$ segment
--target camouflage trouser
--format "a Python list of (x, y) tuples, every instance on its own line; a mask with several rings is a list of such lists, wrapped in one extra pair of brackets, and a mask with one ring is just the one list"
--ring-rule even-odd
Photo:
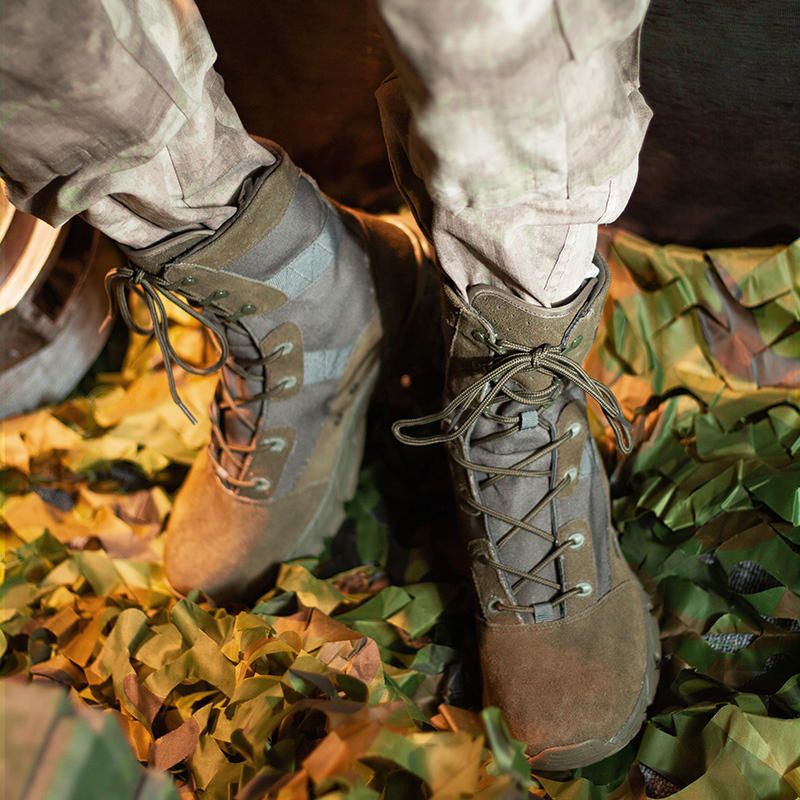
[[(586, 277), (599, 223), (614, 220), (626, 203), (636, 177), (637, 157), (650, 112), (638, 91), (638, 30), (647, 4), (645, 0), (465, 0), (456, 4), (421, 0), (376, 0), (400, 77), (378, 91), (387, 142), (400, 187), (416, 206), (429, 208), (427, 219), (442, 265), (460, 289), (478, 282), (504, 282), (522, 295), (547, 304), (571, 294)], [(273, 159), (246, 135), (214, 69), (215, 51), (198, 11), (191, 0), (4, 0), (0, 20), (0, 168), (13, 204), (57, 225), (79, 213), (118, 242), (139, 248), (189, 228), (215, 230), (234, 213), (239, 187), (247, 176)]]

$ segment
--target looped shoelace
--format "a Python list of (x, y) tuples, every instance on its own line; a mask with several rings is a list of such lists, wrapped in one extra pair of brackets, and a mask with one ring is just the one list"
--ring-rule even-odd
[[(198, 422), (178, 393), (173, 374), (173, 365), (177, 365), (189, 373), (202, 376), (212, 374), (225, 368), (245, 381), (252, 378), (259, 379), (264, 376), (257, 371), (284, 353), (280, 346), (267, 356), (253, 359), (239, 359), (239, 363), (230, 356), (226, 327), (241, 325), (238, 314), (213, 319), (187, 302), (176, 290), (181, 282), (171, 282), (138, 268), (125, 266), (112, 269), (105, 277), (105, 287), (109, 302), (109, 312), (102, 326), (109, 324), (115, 307), (130, 330), (141, 335), (153, 335), (157, 342), (163, 358), (171, 396), (176, 404), (193, 423)], [(206, 366), (191, 364), (179, 355), (169, 337), (169, 325), (165, 306), (161, 295), (195, 319), (211, 333), (216, 341), (220, 354), (216, 361)], [(251, 488), (270, 484), (265, 478), (243, 478), (255, 449), (254, 445), (235, 445), (228, 442), (217, 421), (212, 419), (212, 438), (220, 451), (224, 452), (236, 467), (238, 476), (223, 468), (217, 459), (212, 457), (220, 477), (236, 488)], [(283, 390), (282, 385), (241, 398), (235, 396), (227, 384), (224, 371), (220, 382), (221, 408), (231, 411), (254, 437), (260, 425), (253, 424), (241, 410), (241, 406), (266, 399)], [(142, 299), (151, 321), (149, 328), (139, 325), (133, 317), (126, 292), (128, 287)]]
[[(237, 419), (250, 433), (250, 444), (239, 445), (228, 442), (217, 420), (212, 416), (212, 436), (219, 449), (226, 454), (230, 462), (236, 466), (238, 477), (222, 466), (219, 459), (212, 456), (217, 475), (235, 489), (254, 488), (266, 491), (271, 488), (271, 482), (263, 477), (241, 477), (248, 471), (251, 459), (256, 449), (252, 442), (260, 427), (260, 419), (253, 422), (241, 408), (250, 403), (266, 400), (284, 391), (285, 384), (279, 383), (274, 387), (240, 398), (235, 397), (223, 376), (219, 386), (221, 395), (220, 409), (233, 413)], [(227, 365), (228, 369), (246, 382), (250, 379), (260, 379), (264, 377), (258, 370), (284, 354), (284, 349), (279, 345), (266, 356), (258, 359), (241, 359), (239, 365), (231, 359)], [(254, 372), (243, 367), (257, 367)]]
[[(464, 389), (439, 412), (414, 419), (399, 420), (392, 427), (395, 437), (406, 445), (419, 446), (450, 442), (465, 436), (481, 416), (506, 427), (478, 439), (476, 443), (484, 443), (512, 435), (521, 429), (521, 417), (495, 414), (491, 408), (509, 400), (538, 408), (551, 402), (560, 392), (564, 381), (570, 381), (596, 400), (610, 424), (620, 452), (629, 453), (632, 448), (630, 426), (610, 388), (592, 378), (557, 345), (545, 345), (532, 349), (509, 342), (484, 340), (490, 349), (499, 357), (489, 371)], [(529, 571), (525, 572), (485, 556), (480, 559), (495, 569), (519, 579), (511, 586), (514, 591), (526, 580), (559, 592), (549, 603), (556, 605), (583, 591), (579, 587), (567, 588), (538, 574), (575, 544), (569, 539), (558, 544), (554, 534), (534, 526), (529, 522), (562, 492), (574, 478), (569, 472), (542, 497), (521, 520), (474, 500), (467, 492), (461, 499), (477, 514), (485, 514), (510, 526), (495, 543), (497, 551), (521, 530), (542, 538), (555, 547)], [(465, 469), (487, 475), (479, 484), (483, 489), (506, 477), (547, 477), (551, 471), (524, 469), (528, 465), (553, 451), (576, 434), (572, 428), (546, 445), (535, 450), (511, 467), (490, 466), (471, 461), (452, 451), (450, 456)], [(550, 375), (554, 379), (549, 387), (535, 391), (517, 391), (508, 384), (520, 373), (531, 369)], [(452, 425), (443, 432), (427, 436), (410, 435), (406, 431), (453, 419)], [(498, 601), (498, 605), (509, 612), (531, 613), (534, 607), (509, 604)]]
[[(123, 265), (110, 271), (105, 275), (105, 288), (109, 303), (109, 311), (101, 330), (111, 321), (115, 306), (129, 330), (141, 335), (153, 335), (157, 342), (163, 359), (171, 397), (192, 423), (198, 422), (178, 393), (172, 367), (177, 365), (187, 372), (200, 376), (209, 375), (222, 369), (228, 359), (229, 352), (225, 332), (214, 322), (184, 300), (182, 296), (174, 291), (176, 284), (142, 270)], [(169, 337), (169, 325), (165, 306), (160, 296), (161, 294), (200, 323), (214, 335), (221, 354), (217, 360), (208, 366), (195, 365), (182, 358), (176, 350)], [(126, 288), (130, 288), (142, 299), (151, 321), (151, 326), (147, 328), (140, 325), (134, 319), (129, 305)]]

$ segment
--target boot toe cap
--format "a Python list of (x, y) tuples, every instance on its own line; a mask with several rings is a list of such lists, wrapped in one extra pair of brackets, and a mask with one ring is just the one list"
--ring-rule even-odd
[(591, 764), (623, 748), (638, 731), (655, 689), (658, 633), (638, 582), (630, 579), (587, 608), (562, 620), (534, 625), (483, 625), (481, 651), (486, 703), (499, 706), (504, 712), (513, 736), (527, 743), (533, 765), (541, 769), (570, 769)]
[[(309, 542), (307, 534), (316, 517), (328, 486), (327, 480), (293, 490), (281, 498), (258, 501), (236, 494), (224, 486), (214, 472), (208, 455), (205, 451), (197, 459), (175, 502), (167, 528), (165, 555), (165, 570), (168, 581), (176, 592), (183, 595), (197, 588), (218, 604), (251, 600), (269, 588), (269, 578), (280, 562), (294, 555), (314, 555), (319, 549), (317, 542)], [(339, 506), (327, 522), (334, 528), (343, 512)], [(307, 545), (307, 551), (294, 553), (302, 543)]]
[(207, 453), (202, 453), (196, 461), (175, 502), (167, 528), (165, 554), (165, 570), (168, 581), (176, 592), (184, 595), (197, 588), (218, 603), (242, 599), (252, 587), (253, 582), (268, 565), (263, 563), (265, 554), (254, 556), (262, 547), (270, 513), (268, 505), (240, 497), (224, 487), (213, 472)]

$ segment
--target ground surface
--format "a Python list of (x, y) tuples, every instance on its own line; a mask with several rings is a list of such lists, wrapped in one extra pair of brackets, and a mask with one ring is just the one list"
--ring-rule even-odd
[[(351, 798), (549, 797), (576, 800), (613, 797), (794, 798), (800, 790), (800, 243), (784, 250), (700, 252), (683, 248), (656, 248), (622, 234), (612, 246), (613, 289), (589, 371), (612, 384), (636, 428), (638, 445), (632, 457), (618, 463), (598, 422), (595, 432), (609, 460), (616, 523), (625, 552), (656, 602), (666, 660), (657, 697), (642, 734), (616, 757), (572, 775), (530, 775), (520, 746), (509, 739), (496, 709), (479, 710), (467, 591), (447, 559), (453, 554), (450, 507), (440, 456), (398, 449), (386, 434), (387, 421), (401, 413), (434, 408), (436, 358), (418, 356), (430, 331), (420, 329), (391, 371), (374, 404), (371, 437), (358, 494), (348, 508), (348, 522), (323, 559), (283, 564), (275, 583), (253, 607), (214, 609), (195, 595), (181, 601), (170, 593), (161, 572), (162, 526), (188, 465), (206, 438), (206, 427), (192, 428), (170, 401), (155, 344), (135, 338), (118, 371), (103, 373), (121, 339), (117, 337), (77, 396), (60, 406), (3, 422), (0, 431), (0, 495), (5, 552), (0, 623), (0, 674), (18, 691), (26, 677), (65, 685), (81, 707), (96, 706), (117, 719), (139, 760), (172, 773), (178, 792), (208, 798)], [(30, 745), (17, 752), (16, 770), (47, 771), (46, 748), (71, 747), (59, 774), (62, 797), (84, 797), (123, 756), (106, 757), (122, 740), (109, 733), (96, 745), (97, 726), (76, 722), (48, 739), (39, 693), (7, 715), (7, 730), (25, 729)], [(170, 334), (183, 354), (197, 358), (205, 347), (202, 333), (177, 314)], [(181, 393), (198, 410), (206, 406), (214, 380), (179, 377)], [(160, 798), (171, 796), (171, 785), (156, 781)]]

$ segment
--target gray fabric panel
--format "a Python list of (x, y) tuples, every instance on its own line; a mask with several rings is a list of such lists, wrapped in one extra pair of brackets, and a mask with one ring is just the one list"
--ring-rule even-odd
[(304, 353), (304, 384), (314, 384), (340, 377), (344, 372), (355, 345), (351, 344), (335, 349), (317, 350)]
[(335, 349), (349, 345), (373, 316), (376, 310), (368, 260), (361, 243), (342, 226), (342, 235), (331, 268), (326, 271), (306, 290), (267, 315), (254, 315), (243, 320), (258, 341), (284, 322), (292, 322), (301, 328), (304, 351)]
[[(530, 522), (541, 529), (554, 531), (572, 520), (586, 520), (595, 555), (596, 579), (590, 579), (599, 599), (609, 592), (612, 584), (609, 549), (609, 530), (610, 518), (608, 493), (600, 457), (592, 438), (588, 437), (580, 458), (578, 485), (572, 494), (560, 497), (537, 513)], [(515, 435), (481, 444), (476, 440), (497, 429), (497, 424), (481, 417), (475, 424), (467, 457), (479, 463), (509, 468), (522, 457), (547, 444), (554, 438), (558, 419), (564, 407), (570, 402), (583, 402), (582, 390), (569, 384), (549, 407), (533, 411), (515, 402), (498, 405), (496, 412), (503, 415), (520, 417), (521, 428)], [(551, 487), (549, 477), (509, 477), (481, 489), (481, 502), (521, 520)], [(550, 543), (534, 534), (521, 530), (502, 545), (500, 561), (528, 571), (552, 549)], [(520, 582), (513, 594), (518, 604), (548, 604), (553, 594), (551, 589), (531, 581)], [(529, 470), (549, 470), (560, 456), (557, 450), (526, 465)], [(510, 529), (507, 523), (488, 517), (486, 524), (492, 540), (496, 542)], [(560, 577), (555, 562), (539, 573), (542, 577), (554, 580)], [(567, 573), (564, 586), (573, 587), (578, 577)], [(554, 619), (563, 616), (563, 606), (553, 607)], [(510, 586), (517, 583), (517, 578), (504, 575), (502, 579)], [(536, 609), (536, 622), (543, 618), (543, 606)]]
[(311, 286), (317, 279), (332, 267), (342, 233), (342, 224), (337, 215), (329, 214), (326, 223), (315, 240), (305, 249), (274, 274), (266, 284), (281, 291), (290, 299), (296, 297)]
[(537, 426), (539, 422), (538, 410), (525, 410), (520, 415), (520, 429), (524, 430), (533, 428)]
[[(249, 322), (258, 323), (261, 337), (283, 322), (291, 321), (299, 326), (302, 333), (304, 352), (345, 350), (353, 344), (377, 312), (367, 258), (359, 240), (344, 228), (333, 264), (310, 288), (271, 314), (260, 317), (247, 318)], [(290, 426), (299, 432), (288, 460), (275, 497), (280, 498), (290, 491), (307, 463), (328, 413), (329, 403), (337, 389), (338, 380), (333, 379), (316, 383), (305, 383), (301, 391), (289, 400), (281, 401), (277, 395), (267, 411), (268, 424), (275, 427)]]
[(266, 281), (280, 269), (308, 248), (319, 236), (331, 213), (330, 207), (315, 190), (312, 183), (305, 176), (301, 176), (297, 182), (292, 198), (282, 218), (269, 234), (258, 243), (232, 266), (231, 270), (239, 274), (259, 280)]
[[(480, 464), (508, 468), (534, 451), (548, 444), (560, 407), (558, 400), (545, 410), (539, 410), (536, 425), (524, 428), (512, 436), (481, 442), (483, 437), (497, 431), (499, 424), (484, 417), (478, 418), (471, 432), (467, 458)], [(509, 476), (480, 489), (479, 494), (481, 502), (516, 519), (523, 519), (550, 487), (549, 477), (516, 477)], [(530, 571), (551, 551), (551, 543), (534, 534), (519, 528), (500, 548), (500, 561), (521, 570)], [(515, 602), (521, 605), (534, 604), (548, 604), (553, 595), (553, 590), (538, 583), (502, 573), (501, 579), (512, 592)], [(496, 543), (510, 531), (510, 524), (487, 515), (486, 524), (491, 540)], [(534, 526), (546, 531), (554, 529), (553, 509), (549, 504), (528, 521)], [(495, 412), (503, 416), (520, 417), (531, 409), (512, 400), (496, 406)], [(531, 470), (550, 470), (554, 454), (549, 453), (526, 466)], [(554, 562), (537, 573), (543, 578), (554, 581), (558, 579), (557, 566)], [(556, 618), (562, 616), (563, 606), (551, 607)], [(487, 477), (484, 473), (475, 473), (474, 478), (479, 482)], [(540, 607), (538, 614), (540, 619), (544, 610)]]

